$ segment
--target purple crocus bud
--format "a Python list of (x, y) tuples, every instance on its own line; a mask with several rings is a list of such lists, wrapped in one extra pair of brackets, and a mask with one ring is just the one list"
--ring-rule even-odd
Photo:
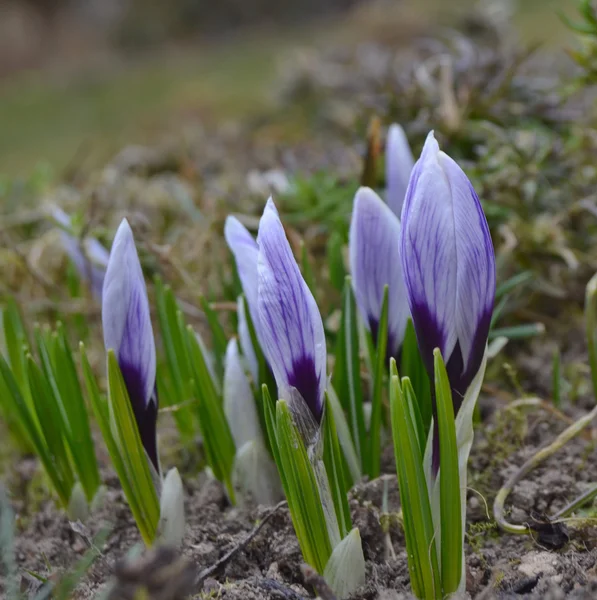
[(97, 300), (101, 301), (102, 292), (104, 279), (109, 257), (109, 253), (103, 245), (94, 238), (88, 237), (81, 241), (71, 234), (71, 219), (63, 210), (57, 207), (53, 207), (50, 212), (51, 216), (61, 227), (61, 240), (65, 250), (75, 267), (80, 277), (89, 283), (92, 293)]
[(445, 362), (453, 393), (455, 412), (459, 409), (463, 396), (479, 368), (485, 351), (493, 308), (496, 284), (494, 251), (488, 225), (479, 199), (466, 175), (453, 159), (441, 152), (432, 132), (430, 131), (420, 158), (413, 169), (402, 214), (402, 261), (409, 302), (420, 350), (429, 373), (433, 376), (433, 349), (439, 347)]
[(302, 276), (292, 252), (274, 204), (270, 197), (260, 221), (258, 236), (258, 309), (260, 324), (262, 349), (271, 367), (278, 387), (278, 396), (289, 401), (299, 393), (317, 422), (321, 420), (326, 382), (326, 345), (322, 320), (314, 298)]
[(156, 387), (156, 353), (146, 287), (134, 240), (132, 231), (127, 220), (123, 219), (114, 238), (104, 282), (102, 304), (102, 318), (105, 347), (114, 351), (127, 389), (143, 445), (148, 456), (159, 474), (159, 464), (157, 450), (156, 429), (158, 406)]
[(414, 161), (410, 147), (404, 131), (401, 126), (397, 124), (392, 124), (388, 130), (385, 153), (386, 183), (386, 201), (396, 216), (400, 217), (410, 176), (414, 165)]
[(356, 301), (362, 317), (372, 334), (375, 343), (377, 343), (378, 327), (381, 316), (384, 288), (388, 284), (388, 337), (387, 352), (388, 356), (398, 357), (403, 340), (407, 321), (410, 314), (404, 281), (400, 251), (401, 226), (398, 218), (373, 190), (362, 186), (357, 192), (354, 202), (349, 238), (350, 265)]

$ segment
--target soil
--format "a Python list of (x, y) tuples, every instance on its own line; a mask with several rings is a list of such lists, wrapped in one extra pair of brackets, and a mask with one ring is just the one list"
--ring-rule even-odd
[[(95, 535), (107, 527), (111, 529), (100, 553), (76, 589), (75, 598), (94, 598), (99, 591), (109, 592), (111, 598), (131, 598), (139, 585), (149, 587), (150, 598), (181, 598), (190, 591), (205, 597), (243, 600), (312, 598), (312, 590), (306, 589), (301, 568), (303, 561), (286, 507), (231, 507), (219, 482), (202, 475), (185, 479), (187, 532), (180, 552), (160, 549), (140, 554), (141, 541), (115, 477), (108, 477), (105, 502), (84, 525), (70, 523), (64, 513), (47, 500), (35, 514), (27, 515), (24, 505), (14, 502), (23, 529), (17, 533), (16, 555), (23, 588), (38, 592), (40, 585), (28, 572), (56, 579), (83, 557)], [(525, 414), (499, 407), (479, 426), (471, 458), (467, 545), (467, 592), (474, 598), (593, 598), (597, 592), (597, 525), (589, 518), (566, 525), (568, 540), (558, 550), (547, 546), (538, 534), (517, 536), (499, 532), (484, 502), (491, 508), (494, 495), (507, 477), (541, 446), (551, 441), (565, 426), (561, 419), (539, 407)], [(360, 529), (367, 566), (367, 583), (353, 598), (388, 600), (411, 598), (403, 534), (396, 515), (400, 508), (391, 447), (383, 456), (386, 474), (377, 480), (361, 483), (351, 491), (351, 506), (354, 525)], [(591, 475), (597, 471), (597, 456), (592, 442), (578, 437), (517, 485), (507, 502), (508, 520), (517, 523), (528, 522), (531, 514), (550, 515), (588, 488)], [(16, 464), (12, 477), (26, 487), (36, 472), (31, 460)], [(239, 544), (240, 550), (206, 578), (204, 572)], [(255, 536), (245, 545), (248, 535), (274, 509), (274, 513)], [(385, 489), (389, 514), (381, 512)], [(132, 548), (137, 548), (136, 557), (130, 558)]]

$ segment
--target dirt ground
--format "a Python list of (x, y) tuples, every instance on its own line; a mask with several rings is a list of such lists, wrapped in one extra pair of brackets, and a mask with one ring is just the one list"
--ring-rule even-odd
[[(300, 551), (286, 507), (231, 508), (221, 484), (203, 475), (185, 480), (187, 531), (180, 553), (158, 550), (126, 560), (132, 546), (141, 544), (136, 528), (114, 477), (109, 477), (105, 503), (84, 526), (75, 526), (50, 502), (45, 502), (39, 511), (29, 516), (24, 506), (15, 505), (26, 528), (16, 537), (17, 560), (22, 573), (28, 571), (55, 577), (62, 569), (72, 567), (87, 550), (94, 536), (107, 526), (111, 530), (99, 556), (76, 590), (76, 599), (92, 598), (100, 591), (110, 589), (110, 598), (132, 598), (136, 585), (148, 586), (151, 598), (178, 598), (191, 591), (203, 597), (244, 600), (259, 599), (296, 599), (313, 597), (313, 590), (305, 588)], [(467, 535), (467, 592), (474, 598), (594, 598), (597, 591), (597, 529), (594, 519), (566, 524), (569, 541), (556, 549), (547, 546), (537, 535), (515, 536), (499, 532), (484, 502), (491, 508), (494, 495), (504, 480), (541, 446), (549, 442), (565, 426), (560, 419), (540, 408), (524, 413), (498, 408), (479, 429), (472, 452)], [(359, 484), (350, 492), (353, 523), (360, 529), (367, 566), (367, 583), (353, 598), (372, 600), (410, 598), (404, 539), (397, 515), (400, 507), (391, 448), (384, 455), (385, 474), (378, 480)], [(513, 523), (527, 523), (531, 514), (550, 515), (588, 487), (592, 475), (597, 469), (597, 455), (592, 442), (579, 437), (517, 485), (507, 503), (507, 516)], [(16, 465), (13, 475), (25, 482), (34, 475), (30, 460)], [(232, 549), (240, 545), (238, 552), (216, 569), (204, 574)], [(23, 577), (23, 586), (34, 590), (41, 585), (28, 575)], [(381, 511), (384, 488), (387, 492), (388, 515)], [(245, 544), (253, 529), (268, 516), (261, 529)], [(492, 398), (485, 397), (482, 404), (492, 405)]]

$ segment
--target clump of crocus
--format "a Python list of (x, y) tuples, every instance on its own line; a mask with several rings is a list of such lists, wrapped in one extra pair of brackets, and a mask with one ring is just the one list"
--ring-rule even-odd
[(465, 393), (478, 371), (483, 359), (490, 326), (496, 288), (495, 257), (488, 225), (479, 199), (466, 175), (454, 160), (440, 150), (434, 135), (430, 131), (420, 158), (413, 169), (402, 214), (401, 255), (408, 300), (422, 356), (429, 373), (433, 378), (433, 349), (439, 348), (444, 359), (453, 393), (454, 408), (457, 413)]
[[(258, 253), (258, 286), (257, 301), (261, 347), (275, 377), (278, 393), (275, 423), (271, 423), (273, 450), (297, 535), (305, 560), (319, 571), (340, 598), (348, 596), (364, 581), (365, 567), (359, 531), (352, 528), (344, 484), (332, 476), (341, 466), (333, 418), (326, 410), (326, 344), (322, 318), (312, 293), (302, 276), (287, 239), (275, 205), (270, 198), (261, 217), (257, 239)], [(268, 394), (264, 394), (264, 403), (271, 402)], [(266, 406), (266, 413), (273, 411)]]

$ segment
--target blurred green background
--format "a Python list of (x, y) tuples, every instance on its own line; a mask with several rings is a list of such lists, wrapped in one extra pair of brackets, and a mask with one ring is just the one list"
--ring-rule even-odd
[(148, 143), (163, 136), (165, 132), (177, 132), (197, 122), (243, 118), (266, 110), (273, 96), (270, 84), (294, 48), (302, 47), (319, 48), (347, 40), (353, 43), (376, 39), (404, 45), (438, 24), (448, 26), (482, 4), (486, 10), (512, 10), (518, 33), (524, 40), (543, 42), (547, 49), (566, 46), (569, 34), (557, 12), (573, 14), (574, 0), (486, 0), (480, 3), (476, 0), (397, 0), (375, 1), (340, 0), (298, 0), (279, 3), (272, 0), (220, 0), (215, 3), (202, 0), (127, 0), (12, 0), (0, 4), (0, 173), (7, 178), (25, 174), (42, 162), (58, 172), (75, 162), (89, 168), (104, 164), (123, 144)]

